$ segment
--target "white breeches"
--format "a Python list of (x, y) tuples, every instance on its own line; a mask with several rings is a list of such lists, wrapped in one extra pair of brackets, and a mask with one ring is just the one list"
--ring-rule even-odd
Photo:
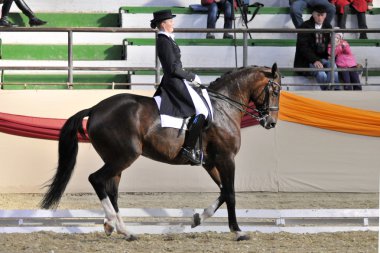
[[(185, 81), (185, 84), (189, 92), (195, 107), (196, 113), (196, 115), (203, 114), (207, 119), (209, 115), (209, 113), (207, 108), (203, 101), (196, 91), (189, 85), (187, 81)], [(210, 108), (212, 114), (212, 110), (211, 103), (209, 96), (206, 90), (204, 89), (202, 89), (202, 93)], [(212, 115), (211, 116), (212, 119)]]

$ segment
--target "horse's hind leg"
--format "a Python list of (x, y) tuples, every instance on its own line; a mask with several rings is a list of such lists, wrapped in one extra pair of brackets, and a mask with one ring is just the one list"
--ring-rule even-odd
[[(122, 232), (127, 240), (132, 240), (136, 238), (135, 236), (130, 233), (125, 229), (125, 225), (120, 225), (120, 220), (121, 218), (116, 211), (111, 199), (113, 199), (113, 202), (116, 203), (117, 208), (117, 200), (116, 202), (117, 194), (110, 198), (107, 192), (107, 184), (112, 184), (112, 180), (114, 180), (114, 177), (121, 174), (121, 171), (128, 166), (123, 166), (112, 164), (106, 163), (103, 167), (94, 173), (89, 176), (89, 180), (93, 187), (102, 204), (105, 214), (105, 218), (104, 227), (106, 234), (109, 235), (113, 232), (114, 228), (119, 229), (118, 232)], [(114, 190), (118, 191), (117, 190), (118, 183), (113, 182), (114, 186)], [(109, 189), (113, 188), (109, 186), (108, 192), (112, 192)]]
[[(129, 240), (133, 240), (138, 239), (128, 231), (124, 222), (121, 215), (120, 214), (118, 204), (118, 189), (121, 177), (121, 173), (106, 182), (106, 190), (107, 194), (116, 213), (116, 220), (115, 227), (118, 234), (122, 234)], [(105, 231), (108, 236), (112, 233), (113, 228), (109, 228), (112, 230), (108, 230), (105, 225)]]

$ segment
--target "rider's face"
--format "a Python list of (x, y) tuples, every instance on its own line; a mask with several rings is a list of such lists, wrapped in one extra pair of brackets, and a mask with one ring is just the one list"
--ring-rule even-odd
[(174, 29), (174, 23), (173, 19), (166, 19), (168, 20), (164, 20), (161, 24), (161, 26), (165, 32), (172, 33)]

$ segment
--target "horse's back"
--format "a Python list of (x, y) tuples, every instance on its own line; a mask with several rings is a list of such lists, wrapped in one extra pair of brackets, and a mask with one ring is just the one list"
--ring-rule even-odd
[(158, 117), (158, 108), (153, 98), (132, 94), (124, 94), (118, 94), (103, 100), (93, 107), (91, 110), (87, 128), (90, 136), (95, 133), (99, 134), (99, 132), (104, 130), (121, 134), (124, 130), (128, 130), (129, 132), (144, 131), (144, 126), (152, 126)]

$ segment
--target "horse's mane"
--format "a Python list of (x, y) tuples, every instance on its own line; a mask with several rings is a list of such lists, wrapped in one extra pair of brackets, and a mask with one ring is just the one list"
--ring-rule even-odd
[(256, 71), (263, 73), (265, 77), (272, 78), (276, 78), (276, 76), (273, 76), (272, 72), (270, 67), (265, 66), (261, 66), (251, 65), (253, 66), (243, 67), (238, 68), (227, 72), (210, 83), (209, 88), (213, 90), (219, 90), (224, 87), (229, 87), (230, 85), (229, 84), (235, 83), (242, 79), (243, 78), (245, 78), (250, 74)]

